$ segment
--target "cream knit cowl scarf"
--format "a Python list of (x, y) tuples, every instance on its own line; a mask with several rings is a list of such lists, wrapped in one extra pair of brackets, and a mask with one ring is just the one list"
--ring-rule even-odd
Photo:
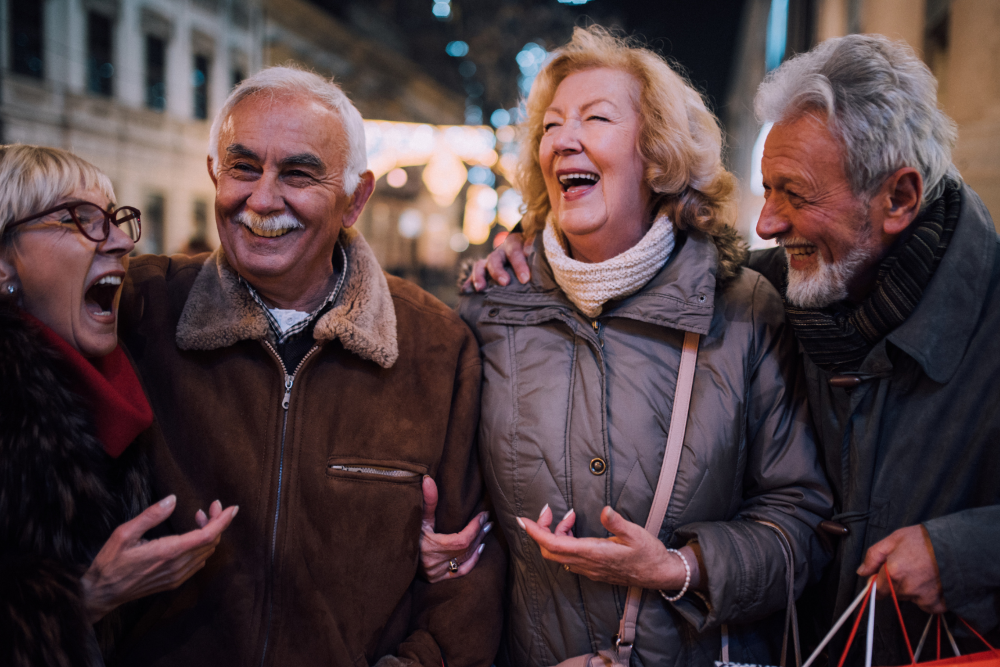
[(674, 226), (666, 214), (659, 216), (639, 243), (620, 255), (600, 263), (587, 263), (574, 260), (568, 256), (561, 233), (550, 216), (543, 233), (544, 250), (554, 275), (554, 279), (567, 296), (586, 317), (593, 318), (601, 313), (603, 305), (609, 300), (628, 296), (638, 291), (662, 268), (674, 247)]

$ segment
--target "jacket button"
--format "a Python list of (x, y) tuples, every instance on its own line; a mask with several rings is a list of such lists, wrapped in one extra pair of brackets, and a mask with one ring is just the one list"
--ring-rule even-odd
[(491, 317), (496, 317), (499, 313), (499, 309), (497, 308), (491, 308), (488, 312), (488, 316)]
[(590, 471), (595, 475), (599, 476), (605, 473), (607, 468), (606, 462), (602, 458), (598, 457), (590, 460)]

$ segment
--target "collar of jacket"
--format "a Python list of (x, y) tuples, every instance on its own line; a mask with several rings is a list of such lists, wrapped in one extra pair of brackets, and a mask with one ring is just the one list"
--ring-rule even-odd
[[(340, 242), (347, 256), (345, 283), (333, 306), (315, 323), (314, 336), (317, 341), (324, 342), (338, 339), (347, 350), (384, 368), (392, 367), (398, 357), (397, 325), (393, 301), (384, 275), (373, 253), (361, 234), (351, 228), (341, 231)], [(208, 257), (195, 280), (178, 323), (176, 337), (178, 348), (186, 350), (213, 350), (225, 348), (243, 340), (267, 340), (269, 327), (265, 314), (240, 282), (221, 247)]]
[[(707, 334), (713, 317), (719, 252), (711, 238), (697, 230), (677, 231), (675, 249), (663, 268), (638, 292), (624, 299), (608, 302), (597, 319), (608, 317), (621, 317), (700, 334)], [(512, 274), (508, 286), (493, 286), (487, 289), (484, 303), (528, 308), (520, 317), (524, 321), (514, 322), (520, 316), (508, 311), (503, 319), (511, 323), (534, 324), (541, 318), (537, 309), (553, 306), (579, 313), (556, 283), (544, 252), (540, 233), (534, 240), (532, 254), (527, 258), (532, 278), (527, 284), (521, 285)]]
[(997, 233), (987, 209), (976, 193), (963, 183), (961, 191), (961, 212), (950, 243), (923, 295), (909, 318), (888, 335), (887, 339), (918, 362), (929, 378), (939, 383), (948, 382), (956, 372), (974, 332), (989, 291), (997, 244)]

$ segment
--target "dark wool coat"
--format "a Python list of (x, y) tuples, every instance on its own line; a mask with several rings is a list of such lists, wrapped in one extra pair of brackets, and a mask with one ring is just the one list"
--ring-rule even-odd
[[(802, 604), (816, 607), (823, 633), (866, 583), (854, 574), (868, 548), (901, 527), (920, 524), (927, 528), (939, 568), (946, 605), (998, 644), (1000, 612), (1000, 386), (1000, 243), (990, 215), (976, 193), (963, 185), (961, 212), (954, 235), (935, 273), (912, 314), (871, 351), (858, 372), (864, 382), (855, 389), (832, 387), (829, 374), (815, 365), (804, 352), (807, 389), (822, 456), (835, 494), (837, 519), (848, 526), (849, 534), (840, 541), (836, 558), (827, 573), (824, 591), (807, 592)], [(906, 665), (909, 660), (891, 601), (878, 605), (874, 665)], [(782, 289), (785, 281), (785, 262), (780, 248), (753, 254), (750, 264)], [(917, 643), (928, 616), (911, 604), (902, 603), (911, 641)], [(961, 629), (956, 634), (964, 650), (984, 650), (983, 645)], [(839, 661), (840, 649), (833, 648), (831, 658)]]
[[(139, 513), (149, 504), (148, 469), (141, 442), (133, 443), (119, 459), (111, 459), (95, 436), (91, 407), (68, 387), (66, 362), (41, 342), (38, 333), (10, 308), (0, 306), (0, 665), (15, 667), (50, 665), (82, 667), (101, 663), (81, 599), (80, 577), (116, 526)], [(122, 617), (115, 613), (99, 624), (98, 631), (106, 656)]]

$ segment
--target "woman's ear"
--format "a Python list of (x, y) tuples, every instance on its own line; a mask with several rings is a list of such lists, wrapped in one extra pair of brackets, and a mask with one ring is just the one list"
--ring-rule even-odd
[(8, 300), (17, 296), (20, 289), (20, 285), (16, 268), (12, 256), (13, 254), (9, 245), (0, 245), (0, 300)]

